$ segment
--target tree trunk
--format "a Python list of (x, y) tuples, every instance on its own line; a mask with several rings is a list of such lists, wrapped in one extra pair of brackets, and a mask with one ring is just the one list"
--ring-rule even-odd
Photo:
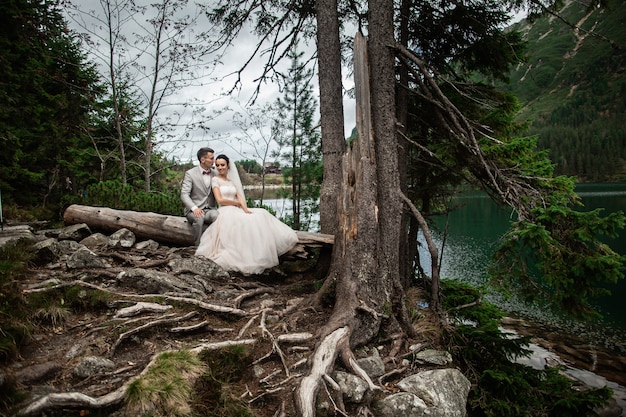
[[(357, 102), (357, 126), (359, 137), (346, 152), (342, 165), (343, 174), (338, 212), (339, 231), (336, 236), (331, 269), (324, 288), (332, 277), (335, 281), (335, 303), (332, 315), (320, 332), (320, 341), (313, 358), (320, 357), (321, 364), (313, 363), (311, 373), (303, 379), (296, 394), (296, 404), (299, 414), (304, 417), (314, 416), (314, 403), (322, 374), (331, 372), (335, 356), (341, 356), (345, 366), (364, 379), (372, 390), (377, 388), (357, 364), (352, 349), (370, 341), (376, 336), (383, 325), (388, 330), (398, 331), (397, 315), (404, 315), (403, 294), (398, 277), (398, 238), (401, 203), (399, 189), (391, 189), (381, 193), (381, 185), (392, 183), (389, 179), (390, 173), (396, 172), (395, 186), (397, 187), (397, 150), (394, 131), (395, 125), (393, 94), (393, 77), (391, 77), (392, 91), (384, 90), (378, 97), (379, 105), (384, 105), (383, 111), (374, 116), (378, 110), (374, 101), (373, 85), (383, 81), (377, 77), (375, 84), (369, 81), (370, 67), (367, 43), (362, 34), (356, 34), (354, 60), (355, 88)], [(396, 203), (384, 208), (394, 211), (398, 221), (394, 235), (382, 236), (390, 231), (389, 226), (381, 222), (382, 206), (378, 203), (391, 196), (395, 198)], [(393, 144), (391, 154), (395, 151), (394, 166), (383, 168), (386, 175), (380, 176), (381, 169), (378, 160), (384, 165), (388, 163), (374, 152), (391, 140)], [(376, 128), (373, 122), (388, 116), (387, 111), (391, 111), (390, 122), (382, 123)], [(393, 57), (389, 63), (393, 73)], [(389, 2), (389, 11), (394, 10)], [(391, 99), (391, 104), (382, 102)], [(405, 325), (409, 320), (401, 319)]]
[(345, 151), (344, 119), (343, 104), (343, 91), (341, 69), (341, 48), (339, 34), (339, 23), (337, 11), (337, 0), (316, 0), (318, 66), (319, 70), (320, 108), (323, 163), (323, 181), (320, 192), (320, 217), (321, 233), (335, 234), (338, 228), (337, 219), (337, 197), (340, 193), (341, 175), (341, 159)]
[[(71, 205), (64, 212), (64, 222), (69, 225), (73, 224), (86, 223), (91, 229), (114, 232), (122, 228), (126, 228), (134, 233), (138, 238), (155, 240), (164, 243), (182, 246), (194, 246), (193, 230), (185, 217), (172, 216), (149, 212), (141, 212), (80, 205)], [(313, 248), (332, 247), (335, 236), (300, 231), (296, 231), (300, 242), (282, 258), (301, 258)]]
[[(370, 81), (371, 91), (372, 126), (375, 139), (374, 147), (377, 161), (376, 176), (379, 229), (376, 240), (379, 259), (378, 272), (379, 272), (378, 285), (372, 289), (374, 294), (385, 294), (391, 304), (387, 309), (393, 311), (403, 330), (412, 335), (414, 331), (410, 322), (400, 275), (400, 242), (406, 235), (406, 231), (401, 228), (402, 223), (403, 203), (401, 196), (398, 138), (396, 115), (396, 93), (395, 58), (392, 49), (394, 42), (394, 0), (373, 0), (368, 3), (369, 26), (370, 30), (368, 52), (370, 74), (375, 74), (375, 78)], [(389, 326), (388, 331), (398, 331), (394, 328), (398, 323), (395, 319), (385, 323)]]
[[(401, 190), (404, 195), (408, 195), (408, 183), (407, 164), (409, 148), (409, 142), (403, 139), (407, 133), (409, 101), (408, 87), (409, 83), (409, 75), (407, 66), (401, 65), (398, 70), (399, 84), (397, 91), (397, 108), (396, 115), (398, 123), (399, 155), (399, 173)], [(399, 240), (399, 275), (403, 288), (408, 288), (411, 284), (414, 255), (417, 239), (413, 240), (410, 232), (411, 224), (410, 216), (402, 215), (401, 228), (402, 234)], [(409, 0), (401, 0), (400, 12), (399, 42), (403, 45), (408, 45), (409, 31), (408, 27), (411, 10), (411, 4)]]

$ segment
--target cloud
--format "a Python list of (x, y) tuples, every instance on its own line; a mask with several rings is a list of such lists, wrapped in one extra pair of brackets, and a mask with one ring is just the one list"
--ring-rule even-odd
[[(253, 53), (259, 37), (245, 30), (220, 58), (215, 55), (204, 57), (204, 67), (190, 85), (181, 84), (173, 93), (165, 98), (157, 118), (171, 127), (171, 136), (165, 136), (164, 131), (157, 139), (157, 149), (182, 161), (194, 161), (197, 148), (208, 145), (216, 149), (235, 150), (243, 155), (255, 154), (234, 140), (241, 131), (231, 123), (232, 112), (223, 112), (228, 108), (238, 108), (249, 103), (259, 86), (259, 93), (255, 103), (261, 105), (275, 101), (280, 95), (278, 85), (272, 82), (256, 83), (265, 63), (263, 56), (256, 57), (243, 72), (237, 74)], [(145, 36), (151, 11), (148, 1), (144, 0), (137, 2), (146, 7), (144, 15), (140, 13), (128, 14), (120, 13), (122, 34), (127, 41), (125, 53), (119, 57), (121, 63), (125, 63), (131, 69), (134, 83), (147, 97), (151, 87), (150, 78), (140, 73), (155, 64), (149, 48), (137, 49), (132, 43), (140, 36)], [(103, 19), (104, 11), (100, 0), (80, 0), (74, 10), (67, 9), (69, 27), (78, 33), (88, 35), (92, 41), (91, 46), (85, 48), (90, 58), (100, 66), (102, 74), (106, 74), (107, 64), (106, 26)], [(347, 137), (354, 125), (354, 101), (347, 97), (344, 101)], [(200, 16), (195, 27), (186, 34), (189, 40), (197, 33), (213, 30), (207, 19)], [(189, 5), (185, 12), (192, 16), (197, 12), (194, 5)], [(123, 4), (126, 0), (112, 0), (112, 3)], [(230, 95), (226, 95), (234, 86), (238, 87)], [(285, 61), (283, 69), (287, 69), (290, 63)], [(314, 48), (314, 42), (309, 42), (308, 48)], [(317, 81), (314, 90), (318, 94)]]

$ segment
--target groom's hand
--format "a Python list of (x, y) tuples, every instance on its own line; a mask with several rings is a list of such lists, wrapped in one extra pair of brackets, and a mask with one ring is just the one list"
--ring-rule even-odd
[(199, 218), (204, 216), (204, 211), (202, 209), (198, 208), (197, 208), (193, 210), (193, 213), (196, 218)]

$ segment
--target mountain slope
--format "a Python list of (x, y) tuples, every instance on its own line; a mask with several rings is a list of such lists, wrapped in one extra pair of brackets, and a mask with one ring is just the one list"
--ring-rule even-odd
[[(521, 21), (513, 27), (524, 33), (528, 44), (527, 62), (513, 70), (508, 88), (517, 95), (523, 106), (520, 118), (531, 122), (530, 134), (539, 134), (539, 147), (549, 150), (558, 174), (577, 176), (580, 181), (626, 180), (626, 2), (614, 0), (609, 9), (596, 9), (588, 13), (585, 6), (576, 1), (567, 1), (559, 13), (562, 17), (578, 26), (581, 30), (572, 28), (554, 16), (544, 17), (533, 22)], [(591, 35), (591, 30), (599, 36)]]

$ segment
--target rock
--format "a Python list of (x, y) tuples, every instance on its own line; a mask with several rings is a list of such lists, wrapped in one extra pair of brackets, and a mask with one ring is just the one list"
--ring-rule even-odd
[(431, 349), (427, 349), (417, 353), (413, 356), (414, 360), (420, 363), (425, 364), (431, 364), (445, 366), (452, 364), (453, 360), (451, 354), (446, 351), (442, 351)]
[(335, 379), (342, 391), (345, 397), (350, 401), (356, 403), (361, 403), (368, 388), (367, 383), (362, 379), (352, 374), (340, 371), (335, 372)]
[(189, 258), (175, 258), (170, 261), (168, 265), (174, 275), (191, 287), (201, 289), (206, 293), (212, 293), (213, 289), (206, 277), (215, 280), (226, 280), (230, 279), (230, 274), (210, 259), (204, 257), (192, 256)]
[(204, 277), (218, 278), (225, 279), (230, 279), (230, 274), (210, 259), (200, 256), (192, 256), (188, 258), (175, 258), (168, 263), (168, 266), (171, 270), (173, 274), (178, 275), (185, 273), (189, 273)]
[(109, 263), (99, 257), (92, 251), (85, 247), (81, 247), (69, 257), (66, 263), (68, 269), (95, 268), (110, 268), (111, 266)]
[(108, 243), (109, 246), (114, 247), (131, 248), (135, 244), (136, 238), (135, 234), (126, 228), (123, 228), (118, 230), (109, 236)]
[(454, 417), (464, 417), (466, 414), (466, 407), (467, 399), (471, 384), (469, 380), (457, 369), (448, 368), (446, 369), (440, 369), (424, 371), (410, 376), (401, 380), (397, 385), (401, 390), (418, 396), (429, 408), (429, 416)]
[(80, 245), (81, 244), (87, 247), (92, 248), (104, 247), (108, 245), (109, 238), (103, 234), (98, 232), (91, 235), (87, 237), (80, 241)]
[(381, 417), (424, 417), (427, 415), (430, 417), (440, 416), (438, 415), (424, 413), (428, 407), (424, 402), (424, 401), (415, 395), (407, 392), (403, 392), (401, 393), (393, 394), (386, 397), (379, 401), (375, 404), (376, 416)]
[(166, 273), (156, 271), (146, 270), (138, 268), (135, 268), (130, 270), (120, 272), (116, 278), (119, 285), (135, 289), (141, 293), (146, 293), (150, 294), (155, 293), (161, 293), (176, 290), (176, 287), (170, 282), (174, 277)]
[(135, 244), (135, 248), (141, 250), (146, 249), (151, 250), (155, 250), (159, 248), (159, 243), (151, 239), (145, 241), (139, 242)]
[(611, 398), (608, 403), (608, 404), (601, 408), (597, 408), (593, 411), (596, 413), (594, 415), (598, 417), (619, 417), (623, 415), (623, 409), (617, 403), (616, 398)]
[(26, 385), (30, 385), (44, 382), (52, 378), (62, 370), (62, 365), (54, 361), (46, 362), (25, 367), (15, 373), (16, 380), (20, 383)]
[(59, 241), (58, 244), (59, 250), (62, 255), (71, 255), (84, 246), (77, 242), (73, 240), (62, 240), (64, 241)]
[(168, 273), (157, 271), (135, 268), (130, 270), (121, 272), (117, 277), (118, 284), (128, 288), (132, 288), (141, 293), (150, 294), (185, 293), (182, 295), (194, 295), (200, 298), (206, 297), (207, 292), (203, 284), (196, 281), (190, 282)]
[(79, 242), (92, 234), (92, 233), (88, 225), (84, 223), (72, 225), (60, 229), (57, 238), (59, 240), (71, 240), (77, 242)]
[(35, 263), (41, 265), (55, 261), (60, 255), (60, 250), (58, 242), (55, 238), (48, 238), (44, 240), (39, 242), (38, 242), (33, 246), (33, 250), (35, 254)]
[(76, 357), (82, 352), (83, 348), (82, 344), (79, 343), (73, 344), (64, 356), (67, 359), (72, 359)]
[(101, 357), (91, 356), (83, 358), (79, 364), (75, 367), (73, 371), (73, 375), (79, 378), (86, 378), (101, 372), (113, 369), (115, 368), (115, 364), (111, 360)]
[(265, 373), (265, 372), (264, 368), (257, 364), (256, 363), (253, 367), (253, 373), (255, 377), (255, 378), (260, 379)]
[(366, 373), (372, 378), (377, 378), (385, 373), (385, 366), (381, 358), (377, 349), (373, 348), (373, 355), (365, 358), (358, 359), (357, 362)]
[(8, 243), (14, 242), (20, 239), (26, 239), (34, 241), (38, 239), (33, 232), (32, 227), (27, 225), (19, 225), (17, 226), (3, 227), (0, 231), (0, 248)]

